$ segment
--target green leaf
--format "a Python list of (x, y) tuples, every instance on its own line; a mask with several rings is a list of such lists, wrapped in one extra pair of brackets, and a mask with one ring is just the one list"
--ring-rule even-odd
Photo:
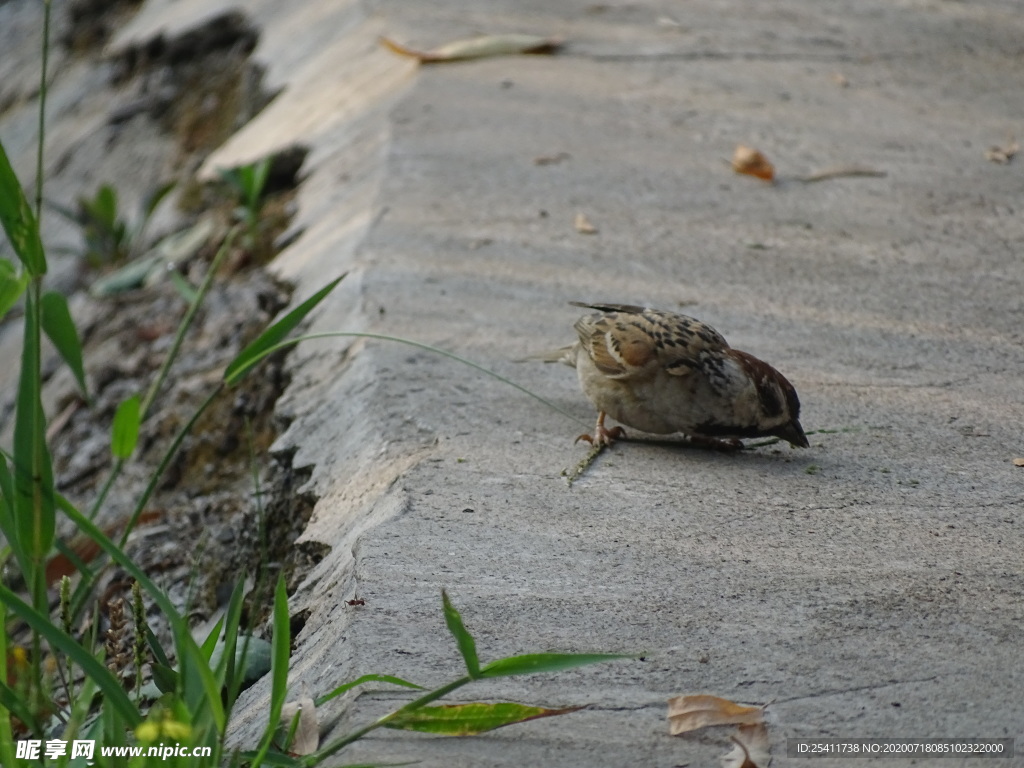
[(169, 273), (170, 280), (181, 297), (190, 305), (194, 303), (198, 294), (197, 292), (177, 270), (171, 270)]
[(113, 420), (111, 450), (114, 457), (118, 459), (128, 459), (136, 447), (140, 428), (141, 412), (140, 397), (136, 394), (126, 399), (118, 406)]
[[(5, 683), (0, 679), (0, 708), (5, 709), (28, 726), (33, 733), (40, 733), (40, 727), (34, 714), (28, 706), (25, 697), (17, 694)], [(13, 676), (10, 670), (8, 676)], [(8, 664), (12, 659), (8, 657)]]
[(154, 213), (160, 204), (176, 185), (176, 181), (168, 181), (158, 186), (144, 199), (140, 219), (130, 237), (130, 247), (137, 250), (145, 246), (143, 238), (149, 223)]
[(159, 663), (153, 663), (151, 666), (154, 683), (162, 693), (172, 693), (176, 691), (179, 683), (179, 676), (176, 670), (167, 665)]
[(280, 320), (273, 324), (251, 343), (227, 366), (224, 376), (224, 382), (230, 386), (235, 384), (264, 357), (267, 351), (282, 341), (336, 286), (346, 275), (342, 276), (334, 280)]
[(269, 751), (272, 739), (280, 721), (281, 713), (287, 694), (287, 683), (290, 655), (290, 620), (288, 608), (286, 585), (282, 574), (278, 579), (276, 587), (273, 611), (273, 631), (272, 644), (273, 648), (269, 721), (263, 736), (257, 756), (252, 765), (259, 765)]
[(2, 143), (0, 143), (0, 221), (15, 252), (30, 276), (43, 276), (47, 270), (46, 262), (37, 222), (22, 188), (14, 172)]
[(226, 725), (226, 715), (221, 698), (221, 692), (214, 678), (213, 671), (203, 653), (193, 638), (186, 622), (174, 623), (175, 642), (179, 658), (179, 670), (182, 698), (189, 709), (194, 727), (198, 729), (197, 742), (202, 742), (207, 732), (222, 733)]
[(13, 263), (5, 259), (0, 259), (0, 321), (6, 314), (13, 307), (24, 292), (30, 280), (27, 270), (22, 270), (20, 274)]
[(359, 685), (370, 682), (379, 682), (388, 683), (413, 689), (424, 690), (423, 686), (418, 685), (397, 677), (379, 674), (367, 674), (355, 680), (337, 687), (328, 693), (320, 697), (315, 700), (315, 705), (319, 707), (336, 697)]
[[(41, 358), (38, 295), (34, 286), (26, 295), (26, 316), (14, 436), (14, 484), (15, 495), (14, 514), (17, 527), (19, 544), (31, 560), (41, 564), (53, 542), (55, 523), (54, 490), (51, 457), (45, 441), (45, 419), (41, 399), (40, 362)], [(25, 574), (30, 585), (38, 574)]]
[(265, 186), (272, 164), (273, 157), (268, 156), (251, 165), (246, 180), (246, 204), (250, 211), (255, 211), (259, 206), (259, 202)]
[(149, 193), (143, 202), (142, 214), (144, 221), (148, 221), (163, 200), (176, 186), (176, 182), (172, 180), (161, 184)]
[[(69, 505), (63, 512), (108, 555), (137, 580), (159, 606), (173, 629), (177, 654), (181, 669), (180, 680), (183, 696), (195, 716), (195, 721), (206, 728), (212, 720), (212, 726), (222, 732), (226, 724), (226, 716), (214, 678), (189, 630), (188, 622), (182, 617), (166, 594), (158, 588), (148, 576), (90, 520), (78, 510)], [(210, 714), (209, 721), (202, 719), (208, 710)]]
[(158, 638), (147, 623), (145, 626), (147, 639), (148, 644), (156, 662), (166, 667), (171, 666), (163, 647)]
[(491, 662), (480, 671), (480, 678), (495, 678), (518, 675), (561, 671), (582, 666), (614, 660), (634, 658), (634, 656), (618, 654), (554, 653), (538, 653), (509, 657)]
[(114, 231), (117, 226), (118, 197), (115, 189), (110, 184), (104, 184), (99, 189), (93, 202), (88, 205), (90, 214), (109, 231)]
[(58, 649), (68, 656), (97, 684), (104, 694), (106, 703), (116, 709), (118, 713), (130, 726), (135, 727), (142, 721), (142, 717), (125, 692), (119, 680), (91, 654), (75, 641), (52, 624), (48, 616), (36, 611), (4, 586), (0, 584), (0, 598), (12, 612), (16, 614), (49, 643), (53, 647)]
[(41, 314), (42, 328), (71, 370), (84, 397), (88, 398), (83, 361), (81, 344), (77, 329), (70, 314), (65, 296), (56, 292), (48, 292), (41, 298)]
[(219, 640), (219, 636), (223, 627), (225, 617), (222, 615), (215, 624), (200, 647), (201, 652), (205, 661), (209, 664)]
[(18, 542), (19, 533), (15, 513), (15, 500), (14, 481), (9, 468), (6, 455), (0, 454), (0, 528), (24, 573), (30, 565), (26, 559), (27, 554)]
[(464, 704), (423, 707), (407, 712), (401, 712), (383, 725), (388, 728), (417, 731), (450, 736), (465, 736), (474, 735), (505, 726), (539, 718), (564, 715), (578, 710), (582, 707), (551, 709), (508, 702), (488, 703), (477, 702)]
[(475, 679), (480, 676), (480, 665), (476, 650), (475, 641), (463, 624), (460, 614), (451, 603), (446, 591), (442, 590), (443, 610), (446, 624), (449, 630), (455, 638), (460, 652), (465, 662), (469, 677)]
[(227, 704), (229, 712), (241, 687), (237, 679), (236, 652), (240, 653), (244, 659), (248, 649), (245, 645), (238, 647), (239, 629), (245, 591), (244, 577), (240, 576), (233, 590), (224, 615), (224, 637), (221, 647), (221, 656), (215, 665), (215, 673), (220, 686), (227, 689)]

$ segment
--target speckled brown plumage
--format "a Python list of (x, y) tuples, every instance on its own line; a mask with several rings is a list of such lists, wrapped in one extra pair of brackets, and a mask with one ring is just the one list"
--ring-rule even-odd
[(681, 432), (708, 443), (754, 437), (777, 436), (800, 448), (809, 446), (799, 420), (800, 405), (795, 389), (780, 372), (748, 353), (733, 349), (713, 327), (685, 315), (630, 305), (604, 304), (572, 304), (598, 311), (581, 317), (574, 326), (580, 340), (565, 351), (562, 361), (576, 368), (583, 391), (600, 412), (594, 435), (580, 438), (609, 444), (622, 430), (604, 427), (605, 414), (622, 424), (655, 434)]

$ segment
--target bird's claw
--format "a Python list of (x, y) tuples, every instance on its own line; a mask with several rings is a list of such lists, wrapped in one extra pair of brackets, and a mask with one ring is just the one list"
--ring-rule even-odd
[(626, 434), (625, 430), (619, 426), (608, 429), (600, 424), (595, 430), (593, 436), (586, 433), (580, 435), (574, 440), (574, 444), (582, 440), (587, 442), (594, 446), (598, 445), (611, 446), (615, 440), (625, 438)]

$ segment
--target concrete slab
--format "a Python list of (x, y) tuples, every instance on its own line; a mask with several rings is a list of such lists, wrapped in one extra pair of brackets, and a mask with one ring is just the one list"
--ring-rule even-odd
[[(385, 732), (353, 747), (342, 762), (420, 760), (422, 765), (709, 765), (723, 749), (725, 733), (667, 737), (663, 704), (672, 694), (706, 692), (768, 707), (775, 765), (784, 765), (787, 737), (1022, 737), (1024, 674), (1019, 643), (1023, 596), (1020, 445), (1022, 345), (1021, 168), (989, 163), (982, 152), (1019, 128), (1020, 19), (1011, 3), (691, 3), (672, 9), (653, 4), (433, 3), (428, 9), (387, 2), (374, 5), (390, 36), (426, 47), (475, 32), (525, 31), (569, 37), (563, 54), (426, 67), (393, 112), (377, 221), (353, 259), (359, 275), (339, 302), (359, 308), (359, 328), (439, 345), (531, 388), (588, 424), (593, 415), (568, 368), (512, 361), (572, 340), (573, 299), (643, 303), (693, 314), (786, 373), (801, 394), (811, 449), (770, 448), (731, 456), (641, 440), (618, 445), (570, 490), (559, 474), (584, 453), (570, 443), (582, 427), (505, 386), (438, 356), (393, 344), (361, 341), (340, 363), (309, 362), (316, 374), (291, 397), (296, 419), (280, 446), (297, 446), (321, 499), (303, 545), (333, 547), (294, 598), (308, 618), (297, 640), (294, 677), (318, 693), (367, 672), (386, 672), (436, 686), (460, 674), (458, 657), (440, 616), (440, 589), (450, 590), (486, 658), (541, 649), (645, 652), (644, 660), (463, 688), (453, 699), (508, 698), (553, 706), (590, 704), (585, 712), (459, 741)], [(401, 695), (374, 692), (325, 709), (335, 735), (399, 705)], [(737, 142), (757, 146), (775, 162), (781, 179), (773, 186), (732, 174), (726, 162)], [(885, 171), (885, 176), (802, 183), (797, 176), (850, 164)], [(581, 211), (598, 227), (596, 236), (576, 233), (572, 220)], [(356, 593), (366, 606), (344, 605)]]

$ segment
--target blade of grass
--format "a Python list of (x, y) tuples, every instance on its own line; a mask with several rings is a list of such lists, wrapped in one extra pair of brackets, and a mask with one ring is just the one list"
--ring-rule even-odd
[[(232, 387), (246, 373), (261, 360), (277, 351), (302, 342), (318, 339), (339, 337), (362, 338), (393, 342), (428, 351), (450, 359), (487, 375), (529, 396), (556, 412), (577, 423), (588, 427), (592, 426), (591, 422), (579, 418), (546, 399), (500, 374), (472, 361), (438, 347), (408, 339), (381, 334), (362, 332), (351, 332), (335, 331), (309, 334), (286, 340), (259, 352), (258, 357), (246, 360), (245, 370), (235, 369), (230, 377), (225, 373), (225, 383)], [(232, 365), (237, 365), (241, 363), (239, 355)]]
[[(44, 0), (44, 11), (41, 47), (41, 62), (38, 113), (38, 135), (36, 159), (36, 202), (35, 213), (38, 225), (41, 219), (41, 214), (43, 198), (45, 133), (46, 121), (46, 105), (48, 90), (48, 72), (50, 41), (51, 0)], [(37, 238), (40, 231), (37, 227)]]
[(143, 203), (139, 222), (130, 237), (130, 245), (131, 251), (129, 258), (137, 254), (144, 245), (144, 235), (153, 214), (167, 195), (176, 187), (176, 181), (169, 181), (160, 185), (147, 196)]
[(497, 702), (493, 703), (474, 702), (462, 704), (423, 707), (394, 718), (386, 724), (388, 728), (423, 732), (451, 736), (466, 736), (475, 735), (506, 726), (541, 718), (563, 715), (578, 711), (582, 708), (578, 706), (554, 709), (520, 704), (512, 702)]
[(177, 270), (172, 270), (169, 274), (171, 281), (181, 297), (190, 304), (195, 303), (197, 292)]
[[(231, 229), (211, 263), (202, 283), (196, 292), (196, 296), (179, 325), (175, 338), (152, 384), (140, 406), (139, 422), (144, 421), (151, 405), (163, 384), (168, 372), (176, 357), (186, 333), (212, 284), (213, 279), (219, 267), (229, 250), (237, 233), (237, 229)], [(105, 502), (106, 497), (123, 468), (124, 459), (117, 459), (90, 510), (89, 518), (94, 518)], [(154, 475), (143, 500), (138, 504), (131, 520), (126, 528), (121, 542), (122, 546), (136, 523), (145, 503), (155, 488), (158, 477)], [(162, 474), (173, 455), (166, 454), (158, 471)], [(173, 447), (175, 453), (185, 433), (179, 433), (179, 439)], [(199, 414), (198, 412), (189, 423), (188, 429), (194, 424)], [(201, 406), (204, 410), (213, 397)]]
[(137, 443), (141, 421), (140, 399), (138, 395), (133, 395), (122, 402), (116, 410), (112, 427), (111, 452), (115, 459), (126, 460), (132, 455)]
[(176, 357), (185, 335), (190, 327), (197, 312), (212, 284), (220, 265), (230, 250), (237, 234), (237, 228), (233, 228), (228, 233), (211, 263), (202, 283), (196, 292), (196, 296), (185, 315), (180, 324), (174, 340), (156, 377), (142, 402), (141, 411), (141, 419), (145, 420), (150, 408), (165, 380), (169, 369)]
[(48, 615), (37, 611), (4, 586), (0, 585), (0, 600), (32, 628), (37, 633), (46, 639), (51, 646), (58, 649), (68, 656), (97, 684), (104, 694), (106, 701), (133, 727), (142, 721), (142, 717), (125, 692), (120, 682), (94, 656), (52, 624)]
[(192, 716), (192, 726), (198, 733), (198, 743), (205, 744), (218, 734), (222, 734), (226, 726), (226, 715), (224, 710), (220, 691), (206, 657), (192, 637), (187, 622), (183, 619), (173, 622), (176, 648), (178, 654), (180, 694)]
[(423, 686), (418, 685), (397, 677), (387, 675), (375, 674), (367, 674), (355, 680), (337, 687), (328, 693), (316, 699), (314, 703), (318, 708), (332, 699), (362, 684), (369, 682), (382, 682), (419, 690), (424, 690)]
[(221, 616), (215, 624), (200, 647), (204, 659), (209, 662), (217, 645), (220, 634), (223, 628), (225, 616)]
[(29, 276), (37, 277), (45, 274), (47, 269), (43, 246), (40, 238), (37, 217), (33, 214), (23, 189), (14, 172), (2, 143), (0, 141), (0, 221), (17, 256), (24, 266)]
[(537, 653), (503, 658), (490, 663), (481, 670), (480, 678), (496, 678), (517, 675), (553, 672), (614, 660), (636, 658), (636, 656), (619, 654), (555, 653)]
[(32, 564), (27, 560), (27, 550), (19, 544), (19, 534), (16, 515), (14, 481), (7, 462), (7, 455), (0, 451), (0, 529), (16, 559), (23, 575), (27, 575)]
[(27, 270), (18, 271), (13, 263), (6, 259), (0, 259), (0, 321), (5, 316), (23, 294), (27, 287), (30, 279)]
[(94, 523), (73, 507), (69, 507), (64, 512), (79, 528), (136, 580), (158, 605), (174, 630), (179, 664), (189, 664), (195, 667), (199, 685), (207, 699), (216, 723), (222, 730), (225, 720), (220, 695), (209, 667), (205, 664), (200, 650), (190, 634), (187, 621), (182, 617), (166, 594), (124, 553), (122, 548), (115, 545)]
[[(23, 697), (18, 696), (6, 683), (0, 680), (0, 708), (6, 709), (8, 713), (22, 721), (32, 733), (41, 733), (42, 729), (33, 713), (28, 707)], [(6, 735), (8, 741), (11, 737), (9, 716), (0, 717), (0, 744)], [(6, 680), (7, 670), (2, 670)], [(11, 762), (3, 764), (16, 765)], [(3, 726), (6, 725), (6, 732)]]
[[(45, 419), (41, 398), (41, 277), (32, 279), (26, 298), (25, 328), (14, 432), (14, 515), (18, 546), (24, 549), (29, 567), (25, 573), (33, 604), (40, 613), (48, 609), (45, 579), (45, 561), (53, 542), (55, 527), (54, 491), (51, 458), (45, 439)], [(33, 654), (33, 664), (39, 664), (38, 654)], [(35, 673), (33, 679), (41, 679)]]
[(277, 347), (288, 334), (305, 319), (308, 314), (330, 293), (345, 276), (345, 274), (332, 281), (281, 319), (274, 323), (237, 355), (224, 371), (224, 382), (231, 387), (272, 350)]
[[(13, 766), (15, 753), (11, 725), (11, 719), (8, 713), (18, 716), (15, 708), (20, 704), (20, 700), (11, 691), (11, 697), (15, 702), (14, 707), (0, 700), (0, 707), (5, 707), (8, 711), (0, 714), (0, 764)], [(11, 680), (8, 664), (11, 659), (8, 647), (10, 639), (6, 630), (7, 624), (7, 615), (6, 606), (0, 603), (0, 681), (6, 689), (6, 681)], [(20, 717), (30, 728), (31, 732), (36, 733), (40, 732), (37, 726), (24, 718)]]
[(302, 761), (305, 766), (315, 766), (327, 758), (376, 729), (387, 725), (391, 720), (399, 717), (407, 712), (416, 710), (472, 682), (471, 677), (463, 676), (439, 688), (433, 690), (393, 712), (388, 714), (348, 735), (335, 740), (312, 755), (308, 756)]
[(287, 593), (283, 573), (278, 579), (275, 594), (273, 612), (273, 622), (271, 687), (269, 721), (253, 764), (258, 766), (268, 753), (281, 716), (281, 711), (287, 695), (287, 683), (290, 654), (290, 619), (288, 611)]
[(171, 666), (166, 654), (161, 643), (147, 623), (146, 630), (147, 642), (156, 662), (166, 667)]
[(153, 472), (143, 493), (136, 502), (136, 506), (130, 518), (120, 539), (119, 546), (124, 547), (128, 537), (137, 523), (164, 473), (176, 455), (185, 438), (223, 389), (223, 385), (218, 385), (215, 389), (199, 407), (190, 419), (179, 431), (161, 459), (157, 467)]
[(443, 610), (446, 625), (456, 640), (460, 653), (464, 660), (470, 678), (475, 679), (480, 676), (480, 666), (474, 639), (465, 627), (458, 611), (452, 604), (445, 590), (442, 590)]
[(72, 372), (84, 398), (89, 399), (84, 369), (81, 344), (77, 329), (69, 311), (67, 301), (62, 294), (55, 292), (47, 292), (41, 299), (41, 318), (43, 330)]

